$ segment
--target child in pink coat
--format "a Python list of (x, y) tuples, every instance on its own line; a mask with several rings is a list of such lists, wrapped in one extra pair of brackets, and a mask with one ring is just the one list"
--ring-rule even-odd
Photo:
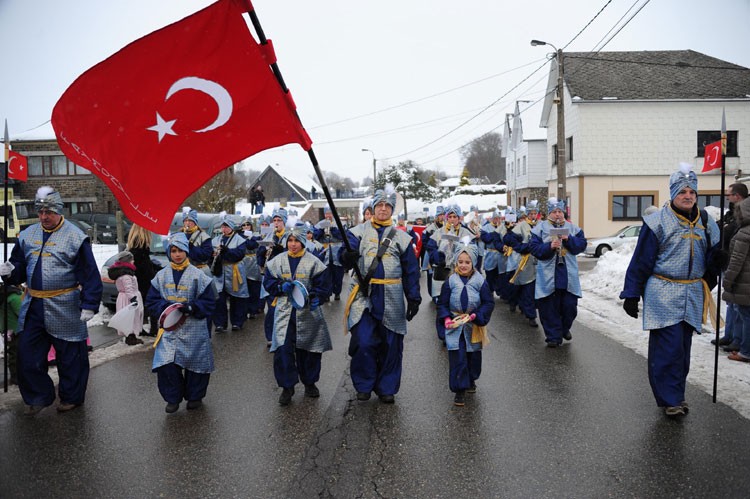
[(125, 337), (125, 343), (129, 345), (135, 345), (144, 343), (141, 339), (137, 338), (136, 334), (141, 332), (143, 328), (143, 313), (144, 309), (143, 305), (142, 298), (139, 292), (137, 280), (135, 273), (136, 268), (133, 262), (134, 258), (132, 253), (128, 251), (124, 251), (116, 255), (116, 262), (108, 268), (108, 275), (115, 283), (118, 292), (118, 296), (116, 302), (116, 311), (119, 312), (126, 307), (135, 306), (135, 311), (132, 322), (123, 330), (118, 329), (118, 334)]

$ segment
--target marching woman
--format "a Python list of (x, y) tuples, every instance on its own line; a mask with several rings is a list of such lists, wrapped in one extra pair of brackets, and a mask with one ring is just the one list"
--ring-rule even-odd
[[(274, 354), (274, 373), (277, 383), (282, 389), (278, 404), (285, 406), (289, 404), (295, 391), (295, 386), (300, 380), (305, 386), (304, 396), (315, 398), (319, 397), (319, 391), (315, 383), (319, 380), (321, 367), (322, 353), (333, 349), (329, 333), (320, 305), (321, 299), (330, 293), (331, 280), (325, 264), (318, 258), (305, 250), (305, 227), (294, 227), (286, 237), (287, 251), (267, 263), (263, 284), (267, 292), (274, 297), (273, 318), (274, 327), (271, 350)], [(301, 308), (296, 308), (293, 304), (292, 292), (295, 288), (293, 281), (299, 281), (308, 291), (308, 302)]]
[[(268, 263), (275, 257), (284, 252), (288, 235), (286, 231), (285, 225), (287, 221), (287, 211), (283, 208), (273, 209), (271, 217), (271, 224), (273, 231), (267, 234), (263, 240), (264, 245), (259, 248), (257, 252), (257, 262), (261, 269), (265, 269)], [(274, 296), (261, 293), (261, 298), (266, 300), (267, 308), (264, 323), (264, 332), (267, 344), (271, 348), (274, 323), (273, 321), (274, 313)]]
[(508, 283), (514, 286), (516, 290), (513, 294), (517, 297), (517, 305), (526, 318), (530, 327), (537, 327), (535, 301), (536, 259), (531, 253), (530, 244), (532, 227), (529, 223), (525, 208), (521, 207), (519, 211), (519, 220), (506, 234), (503, 239), (504, 244), (513, 249), (513, 254), (520, 256), (514, 272)]
[(216, 295), (211, 278), (190, 263), (188, 258), (189, 242), (184, 233), (178, 232), (169, 237), (167, 251), (171, 264), (158, 272), (153, 280), (146, 299), (146, 307), (154, 316), (159, 316), (172, 304), (178, 303), (183, 305), (180, 311), (186, 316), (183, 324), (172, 331), (165, 332), (161, 329), (154, 343), (155, 352), (151, 370), (157, 373), (158, 390), (167, 403), (165, 411), (171, 413), (177, 411), (182, 400), (188, 400), (187, 410), (199, 409), (206, 394), (210, 374), (214, 369), (213, 353), (210, 338), (210, 329), (206, 318), (211, 316), (216, 303)]
[(478, 257), (478, 248), (474, 245), (464, 245), (455, 254), (453, 272), (444, 283), (438, 300), (436, 325), (440, 336), (442, 330), (449, 356), (449, 386), (451, 391), (455, 393), (454, 404), (459, 407), (464, 405), (466, 392), (472, 393), (476, 392), (476, 381), (481, 374), (482, 360), (482, 347), (487, 341), (486, 326), (490, 319), (494, 306), (493, 293), (482, 274), (475, 268)]

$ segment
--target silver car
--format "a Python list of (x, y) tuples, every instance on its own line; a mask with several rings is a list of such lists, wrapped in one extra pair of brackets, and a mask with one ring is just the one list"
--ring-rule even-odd
[(633, 242), (637, 241), (642, 225), (631, 225), (623, 228), (612, 236), (602, 238), (592, 239), (588, 241), (585, 251), (585, 255), (590, 256), (598, 257), (611, 250), (619, 247), (628, 242)]

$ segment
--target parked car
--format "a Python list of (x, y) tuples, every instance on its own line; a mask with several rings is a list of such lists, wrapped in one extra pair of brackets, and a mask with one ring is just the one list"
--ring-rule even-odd
[[(68, 219), (73, 219), (85, 222), (94, 227), (96, 236), (96, 242), (102, 244), (117, 244), (117, 219), (114, 214), (102, 213), (77, 213), (69, 215)], [(127, 238), (132, 223), (128, 220), (123, 218), (123, 237)]]
[[(210, 234), (212, 233), (214, 220), (219, 216), (215, 213), (198, 213), (198, 226), (204, 231)], [(170, 226), (169, 233), (175, 233), (182, 229), (183, 225), (183, 213), (181, 212), (176, 213)]]
[(87, 223), (83, 221), (66, 217), (66, 220), (80, 229), (92, 240), (93, 238), (93, 227)]
[[(116, 303), (118, 292), (115, 284), (113, 280), (109, 279), (107, 270), (115, 261), (116, 255), (112, 255), (104, 264), (101, 269), (101, 279), (103, 287), (102, 304), (113, 312), (116, 308)], [(152, 233), (152, 240), (150, 248), (152, 262), (160, 269), (168, 265), (168, 260), (164, 243), (165, 236), (158, 235)]]
[(631, 225), (623, 228), (613, 235), (608, 237), (593, 239), (588, 241), (585, 251), (585, 255), (590, 256), (599, 257), (603, 254), (611, 250), (619, 247), (628, 242), (633, 242), (637, 241), (642, 225)]

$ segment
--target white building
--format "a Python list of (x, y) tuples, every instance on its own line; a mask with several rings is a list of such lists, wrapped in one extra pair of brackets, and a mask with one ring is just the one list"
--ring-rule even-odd
[[(692, 163), (699, 176), (699, 206), (718, 205), (721, 193), (718, 171), (701, 175), (704, 145), (719, 138), (723, 110), (725, 110), (728, 139), (726, 166), (728, 185), (734, 181), (734, 174), (749, 167), (750, 141), (742, 139), (750, 134), (750, 70), (691, 50), (668, 51), (565, 53), (563, 62), (566, 151), (566, 188), (571, 220), (581, 226), (589, 237), (609, 235), (619, 228), (639, 220), (644, 209), (652, 204), (659, 206), (669, 201), (668, 178), (682, 161)], [(547, 177), (549, 193), (556, 193), (557, 110), (554, 101), (558, 65), (553, 60), (540, 126), (547, 129)]]
[(506, 162), (507, 191), (509, 204), (514, 207), (525, 206), (529, 200), (535, 200), (546, 204), (548, 172), (547, 164), (546, 139), (524, 140), (523, 135), (523, 126), (518, 102), (517, 101), (515, 113), (506, 115), (502, 147), (502, 154)]

